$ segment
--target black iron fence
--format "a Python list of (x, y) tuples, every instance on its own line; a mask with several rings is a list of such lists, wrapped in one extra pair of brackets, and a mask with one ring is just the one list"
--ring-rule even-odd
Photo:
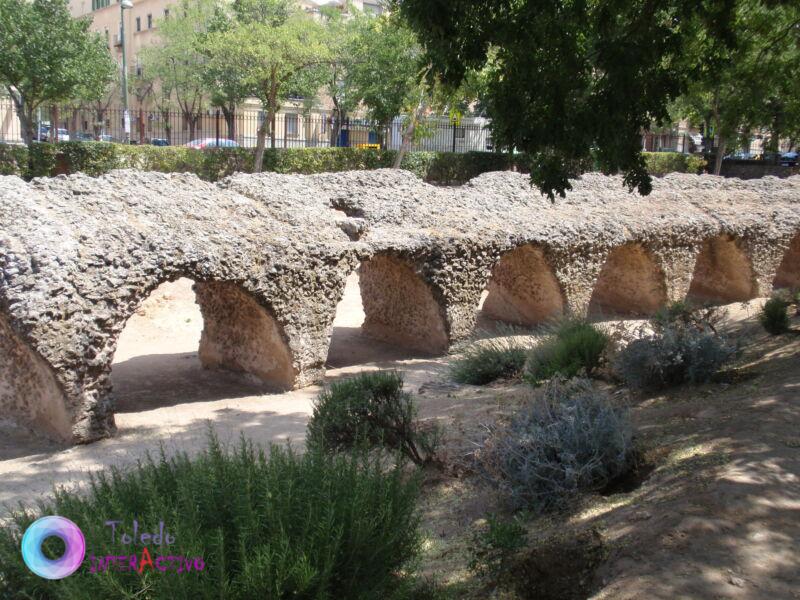
[[(131, 110), (127, 125), (123, 110), (80, 107), (60, 107), (41, 110), (34, 128), (34, 138), (43, 141), (95, 140), (160, 145), (190, 145), (198, 147), (232, 146), (255, 147), (259, 130), (266, 119), (265, 112), (255, 109), (243, 110), (227, 115), (215, 109), (189, 115), (177, 111)], [(299, 112), (280, 112), (267, 127), (266, 146), (280, 148), (341, 147), (371, 147), (393, 149), (400, 148), (408, 121), (401, 116), (383, 125), (363, 119), (349, 118), (341, 120), (329, 113), (317, 112), (306, 114)], [(488, 120), (478, 117), (466, 117), (455, 121), (445, 117), (427, 117), (417, 124), (411, 150), (460, 152), (493, 150)], [(10, 104), (4, 109), (0, 102), (0, 142), (21, 141), (21, 132)]]

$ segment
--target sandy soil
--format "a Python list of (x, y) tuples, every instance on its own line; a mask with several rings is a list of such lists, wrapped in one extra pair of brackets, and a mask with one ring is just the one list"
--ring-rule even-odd
[[(594, 580), (592, 598), (623, 600), (661, 599), (800, 598), (800, 338), (800, 318), (794, 317), (794, 333), (776, 337), (768, 336), (753, 318), (761, 301), (746, 304), (729, 306), (730, 321), (724, 329), (744, 346), (740, 359), (716, 381), (699, 387), (680, 387), (666, 394), (633, 396), (610, 387), (618, 401), (630, 406), (648, 473), (643, 482), (633, 482), (634, 489), (587, 495), (566, 513), (535, 519), (526, 524), (535, 559), (548, 562), (543, 550), (555, 540), (574, 539), (585, 532), (596, 532), (602, 541), (602, 559), (591, 576)], [(472, 538), (484, 525), (487, 512), (503, 514), (503, 504), (474, 478), (432, 476), (423, 502), (427, 533), (425, 572), (460, 598), (510, 598), (475, 578), (468, 568)], [(528, 393), (516, 386), (497, 386), (510, 394), (499, 398), (487, 414), (507, 412)], [(552, 562), (563, 572), (550, 574), (568, 579), (585, 575), (557, 555)], [(477, 440), (481, 435), (479, 423), (467, 424), (462, 434)], [(580, 594), (552, 598), (587, 598)]]
[[(696, 388), (680, 388), (667, 394), (635, 397), (617, 394), (632, 410), (642, 448), (654, 470), (639, 487), (614, 494), (585, 496), (568, 513), (530, 521), (532, 543), (556, 533), (569, 536), (588, 530), (599, 532), (606, 558), (594, 574), (597, 599), (750, 598), (800, 598), (800, 335), (767, 336), (754, 320), (759, 301), (728, 307), (731, 319), (726, 329), (744, 344), (743, 355), (720, 381)], [(301, 440), (317, 387), (281, 394), (265, 392), (259, 385), (230, 372), (202, 370), (196, 354), (202, 323), (188, 280), (162, 285), (130, 320), (120, 341), (112, 374), (118, 402), (118, 436), (87, 446), (63, 448), (42, 441), (7, 423), (0, 423), (0, 504), (31, 503), (55, 486), (85, 483), (89, 471), (110, 464), (125, 465), (163, 443), (168, 452), (179, 449), (193, 452), (202, 446), (210, 422), (223, 440), (234, 440), (241, 431), (260, 443)], [(481, 388), (451, 384), (446, 377), (447, 359), (418, 358), (361, 336), (359, 327), (363, 319), (356, 276), (352, 276), (338, 312), (328, 362), (328, 381), (365, 369), (394, 367), (404, 373), (409, 390), (418, 395), (422, 417), (439, 419), (446, 427), (448, 472), (428, 475), (422, 502), (425, 549), (422, 571), (461, 598), (501, 597), (474, 578), (467, 568), (470, 542), (487, 512), (502, 510), (491, 490), (485, 488), (469, 473), (470, 455), (486, 424), (517, 406), (531, 392), (522, 384), (500, 383)]]
[[(126, 464), (163, 444), (168, 451), (179, 449), (194, 452), (204, 445), (208, 424), (211, 423), (222, 440), (236, 440), (240, 431), (262, 444), (302, 440), (313, 400), (321, 388), (317, 386), (284, 393), (272, 393), (240, 374), (217, 370), (204, 370), (196, 356), (203, 322), (189, 280), (183, 279), (159, 287), (130, 319), (120, 339), (112, 371), (117, 406), (116, 419), (118, 430), (116, 437), (85, 446), (61, 447), (42, 440), (8, 422), (0, 422), (0, 505), (30, 504), (57, 485), (73, 485), (86, 480), (89, 471), (111, 464)], [(357, 371), (379, 368), (395, 368), (402, 372), (409, 390), (416, 391), (424, 384), (443, 380), (444, 360), (418, 357), (388, 345), (363, 337), (359, 328), (364, 319), (356, 273), (350, 279), (337, 312), (328, 362), (328, 382)]]

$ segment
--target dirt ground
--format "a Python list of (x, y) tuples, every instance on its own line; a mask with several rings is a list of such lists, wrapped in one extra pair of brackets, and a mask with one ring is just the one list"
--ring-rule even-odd
[[(526, 525), (531, 545), (549, 546), (548, 539), (575, 539), (592, 531), (602, 540), (603, 559), (591, 575), (592, 598), (623, 600), (659, 599), (800, 598), (800, 334), (800, 317), (793, 320), (794, 332), (778, 337), (768, 336), (753, 318), (761, 302), (727, 306), (729, 320), (724, 329), (743, 345), (741, 357), (716, 382), (697, 387), (680, 387), (667, 394), (635, 396), (610, 388), (617, 400), (630, 406), (642, 452), (644, 481), (627, 482), (619, 489), (582, 497), (568, 513), (530, 520)], [(483, 526), (486, 512), (503, 513), (503, 503), (473, 478), (431, 476), (425, 500), (426, 574), (460, 598), (508, 597), (475, 579), (468, 569), (472, 536)], [(499, 412), (508, 412), (529, 393), (523, 386), (500, 385), (484, 390), (470, 401), (486, 402), (485, 423)], [(556, 556), (557, 576), (581, 577), (569, 558)], [(468, 439), (481, 439), (481, 422), (461, 423), (461, 434)], [(587, 598), (581, 594), (530, 598)], [(469, 451), (462, 438), (457, 446)]]
[[(754, 320), (759, 301), (745, 305), (730, 305), (727, 329), (745, 345), (740, 359), (719, 381), (697, 388), (680, 388), (664, 395), (638, 397), (616, 396), (631, 407), (639, 442), (653, 470), (640, 486), (624, 492), (584, 497), (567, 513), (529, 522), (531, 540), (595, 530), (603, 545), (605, 558), (593, 574), (596, 599), (750, 598), (800, 598), (800, 335), (767, 336)], [(131, 319), (120, 340), (112, 373), (116, 394), (118, 435), (88, 446), (61, 447), (43, 441), (9, 422), (0, 423), (0, 516), (19, 501), (29, 505), (58, 485), (81, 485), (89, 471), (111, 464), (124, 465), (163, 443), (168, 452), (179, 449), (193, 452), (203, 446), (209, 422), (223, 440), (234, 440), (241, 432), (260, 443), (302, 440), (317, 387), (280, 394), (270, 393), (236, 374), (203, 370), (196, 355), (202, 323), (187, 279), (161, 286)], [(488, 512), (502, 511), (498, 498), (469, 474), (470, 455), (488, 423), (517, 406), (530, 392), (523, 384), (500, 383), (482, 388), (452, 384), (447, 378), (447, 357), (433, 359), (411, 355), (361, 336), (359, 327), (364, 317), (354, 275), (339, 306), (328, 362), (328, 381), (365, 369), (396, 368), (404, 374), (408, 390), (418, 395), (422, 418), (437, 419), (445, 426), (447, 459), (453, 467), (445, 474), (429, 473), (421, 506), (425, 541), (422, 572), (459, 598), (504, 597), (475, 579), (468, 569), (470, 540)]]

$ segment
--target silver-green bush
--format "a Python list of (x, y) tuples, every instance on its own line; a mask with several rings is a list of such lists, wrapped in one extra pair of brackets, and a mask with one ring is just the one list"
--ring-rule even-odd
[(542, 512), (560, 508), (580, 491), (602, 488), (611, 480), (621, 475), (629, 468), (633, 452), (632, 429), (627, 411), (613, 406), (606, 394), (593, 388), (589, 380), (580, 378), (567, 381), (554, 379), (544, 385), (541, 398), (521, 408), (506, 425), (492, 431), (479, 453), (480, 470), (489, 480), (507, 494), (512, 506)]
[(666, 311), (652, 320), (652, 331), (641, 329), (633, 340), (619, 352), (614, 362), (614, 368), (619, 377), (631, 388), (642, 389), (659, 389), (683, 383), (699, 384), (709, 381), (716, 372), (735, 355), (736, 347), (717, 331), (714, 312), (706, 316), (692, 316), (686, 311)]

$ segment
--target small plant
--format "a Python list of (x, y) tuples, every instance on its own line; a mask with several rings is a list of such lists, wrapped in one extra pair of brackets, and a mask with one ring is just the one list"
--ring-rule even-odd
[(614, 362), (615, 373), (629, 386), (638, 389), (659, 389), (687, 382), (693, 384), (706, 383), (727, 362), (735, 355), (736, 348), (717, 332), (718, 323), (721, 317), (713, 308), (696, 311), (684, 307), (667, 309), (651, 319), (650, 328), (640, 328), (633, 340), (620, 350)]
[(521, 345), (512, 337), (504, 337), (476, 342), (468, 346), (459, 358), (453, 362), (450, 369), (451, 376), (456, 382), (475, 385), (484, 385), (501, 378), (512, 378), (521, 375), (526, 360), (527, 349)]
[(789, 302), (783, 295), (775, 295), (768, 300), (764, 304), (759, 315), (759, 321), (766, 331), (773, 335), (777, 335), (788, 332), (790, 328), (790, 322), (788, 312)]
[(439, 436), (438, 428), (430, 427), (423, 429), (417, 419), (417, 412), (412, 396), (403, 390), (403, 378), (394, 371), (363, 372), (355, 377), (334, 383), (317, 397), (307, 431), (307, 445), (334, 452), (349, 450), (363, 445), (399, 451), (418, 466), (435, 462), (435, 454)]
[(527, 534), (525, 529), (516, 518), (506, 521), (500, 519), (494, 515), (487, 515), (487, 527), (475, 533), (470, 550), (471, 558), (469, 565), (470, 569), (481, 577), (498, 582), (506, 578), (512, 570), (515, 553), (525, 546)]
[(544, 386), (540, 400), (532, 402), (518, 411), (506, 426), (493, 430), (478, 454), (480, 467), (486, 477), (506, 492), (514, 508), (529, 508), (537, 513), (562, 508), (568, 500), (582, 490), (600, 489), (629, 468), (633, 452), (632, 429), (627, 412), (614, 407), (604, 393), (596, 391), (588, 379), (561, 380), (554, 378)]
[[(397, 589), (407, 586), (414, 577), (403, 573), (418, 556), (420, 545), (416, 507), (420, 479), (365, 452), (331, 455), (311, 449), (301, 455), (282, 447), (259, 450), (243, 439), (236, 450), (223, 448), (212, 435), (207, 449), (195, 458), (182, 454), (172, 457), (148, 458), (132, 469), (101, 471), (85, 494), (61, 491), (40, 507), (43, 514), (58, 514), (74, 521), (86, 539), (86, 562), (72, 575), (60, 581), (44, 580), (27, 570), (20, 553), (20, 537), (37, 515), (18, 512), (9, 525), (0, 527), (0, 598), (37, 598), (59, 600), (89, 600), (97, 598), (143, 598), (160, 599), (227, 598), (233, 600), (303, 598), (391, 598)], [(121, 542), (121, 531), (133, 535), (133, 519), (137, 520), (139, 534), (159, 530), (159, 522), (174, 542), (146, 542), (150, 557), (169, 570), (164, 573), (145, 562), (142, 544)], [(125, 568), (102, 567), (102, 572), (90, 572), (107, 555), (124, 557), (126, 567), (131, 555), (136, 555), (141, 572)], [(178, 557), (188, 557), (193, 568), (178, 573)], [(118, 519), (115, 539), (106, 522)]]
[(551, 334), (544, 339), (529, 353), (526, 368), (526, 378), (533, 383), (537, 383), (557, 375), (569, 378), (581, 374), (590, 375), (599, 365), (603, 354), (609, 342), (609, 336), (597, 327), (583, 319), (570, 318), (557, 323)]

